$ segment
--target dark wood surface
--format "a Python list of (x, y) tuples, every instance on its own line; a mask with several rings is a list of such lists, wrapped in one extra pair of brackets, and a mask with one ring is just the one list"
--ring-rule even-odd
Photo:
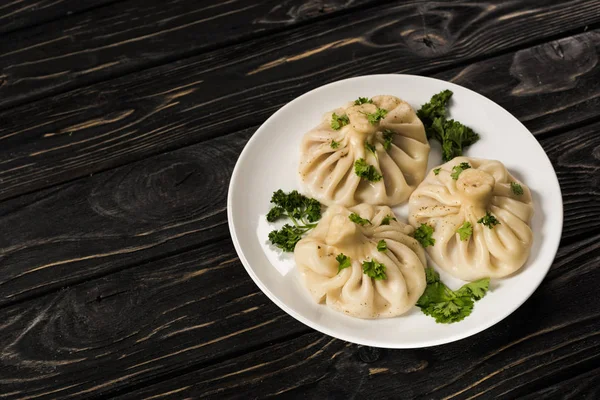
[[(286, 398), (531, 398), (600, 398), (600, 309), (596, 288), (600, 279), (600, 65), (600, 0), (456, 2), (350, 0), (304, 1), (161, 1), (121, 0), (49, 1), (9, 0), (0, 4), (0, 335), (0, 398), (253, 398), (279, 395)], [(557, 258), (542, 285), (523, 306), (496, 326), (456, 343), (424, 349), (395, 351), (355, 346), (316, 332), (288, 316), (263, 295), (244, 270), (229, 239), (226, 215), (227, 185), (238, 155), (259, 125), (274, 111), (305, 91), (334, 80), (371, 73), (410, 73), (437, 77), (471, 88), (504, 106), (529, 128), (549, 155), (560, 181), (565, 209), (564, 230)]]

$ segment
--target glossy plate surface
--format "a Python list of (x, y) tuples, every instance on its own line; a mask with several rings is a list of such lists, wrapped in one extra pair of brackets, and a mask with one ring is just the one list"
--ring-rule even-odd
[[(562, 230), (563, 208), (560, 189), (554, 169), (544, 151), (530, 132), (513, 116), (494, 102), (466, 88), (436, 79), (409, 75), (372, 75), (343, 80), (318, 88), (299, 97), (276, 112), (260, 127), (247, 144), (237, 161), (230, 184), (228, 198), (228, 218), (231, 235), (237, 252), (248, 273), (264, 293), (283, 310), (306, 325), (331, 336), (354, 343), (385, 348), (412, 348), (439, 345), (468, 337), (492, 326), (516, 310), (537, 288), (550, 268), (559, 245)], [(319, 123), (324, 113), (360, 96), (394, 95), (410, 103), (416, 110), (434, 94), (448, 88), (454, 92), (450, 108), (450, 117), (472, 127), (482, 138), (465, 152), (466, 156), (494, 159), (502, 161), (513, 175), (529, 186), (532, 192), (535, 212), (532, 224), (534, 243), (528, 261), (519, 272), (508, 278), (491, 281), (491, 290), (486, 297), (476, 303), (473, 313), (463, 321), (453, 324), (436, 324), (433, 319), (422, 314), (417, 307), (402, 316), (390, 319), (366, 320), (352, 318), (313, 302), (300, 282), (291, 253), (283, 254), (268, 243), (268, 233), (276, 227), (266, 223), (265, 215), (270, 208), (270, 197), (275, 190), (301, 190), (297, 172), (300, 142), (304, 134)], [(432, 142), (428, 168), (442, 164), (440, 146)], [(437, 269), (446, 285), (454, 289), (464, 284)], [(407, 205), (393, 208), (398, 216), (406, 221)]]

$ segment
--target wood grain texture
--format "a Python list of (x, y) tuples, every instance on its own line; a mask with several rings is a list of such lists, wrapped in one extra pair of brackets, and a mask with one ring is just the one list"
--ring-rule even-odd
[[(27, 395), (42, 398), (65, 398), (81, 396), (111, 396), (138, 389), (126, 397), (143, 398), (171, 392), (175, 398), (204, 396), (245, 398), (284, 393), (292, 397), (341, 398), (373, 396), (388, 397), (465, 398), (478, 394), (516, 396), (586, 372), (597, 366), (600, 356), (600, 305), (596, 300), (596, 283), (600, 276), (600, 233), (560, 249), (550, 275), (530, 300), (506, 320), (479, 335), (452, 344), (425, 349), (400, 351), (359, 348), (312, 331), (283, 313), (258, 290), (239, 262), (228, 239), (179, 255), (87, 282), (1, 310), (2, 325), (0, 330), (2, 374), (0, 382), (11, 399)], [(165, 383), (149, 386), (146, 382), (157, 382), (166, 379)]]
[(241, 0), (212, 1), (208, 0), (131, 0), (120, 2), (85, 13), (6, 36), (0, 43), (0, 76), (4, 81), (0, 88), (0, 108), (120, 75), (195, 54), (205, 50), (218, 48), (242, 39), (276, 30), (302, 22), (327, 16), (338, 11), (377, 2), (373, 0), (287, 0), (283, 1), (271, 0), (252, 1)]
[(57, 19), (100, 6), (116, 2), (113, 0), (79, 0), (75, 1), (63, 0), (4, 0), (0, 6), (0, 34), (5, 34), (11, 31), (38, 25), (51, 20)]
[[(0, 113), (0, 197), (4, 199), (134, 161), (155, 154), (259, 124), (278, 108), (308, 90), (327, 82), (365, 73), (401, 72), (419, 72), (494, 49), (486, 33), (499, 31), (490, 29), (455, 38), (454, 47), (440, 56), (419, 54), (414, 47), (418, 41), (408, 41), (400, 35), (415, 19), (405, 13), (398, 25), (389, 23), (387, 17), (371, 18), (325, 31), (308, 26), (294, 36), (264, 39), (214, 52), (208, 55), (92, 86)], [(597, 118), (600, 68), (589, 69), (590, 59), (600, 48), (600, 32), (593, 31), (497, 57), (435, 75), (452, 80), (483, 93), (504, 106), (527, 124), (536, 134)], [(522, 93), (523, 83), (532, 84), (529, 70), (539, 70), (537, 77), (551, 83), (537, 89), (535, 94)], [(295, 60), (273, 65), (291, 49), (276, 41), (297, 42)], [(556, 71), (562, 68), (580, 71), (567, 76), (568, 85), (557, 82)], [(549, 57), (547, 53), (557, 45), (567, 58)], [(247, 75), (267, 64), (272, 65), (268, 71)], [(512, 45), (509, 36), (497, 46)], [(332, 66), (331, 59), (349, 60)], [(387, 46), (377, 42), (390, 37)], [(582, 42), (586, 51), (575, 51)], [(36, 115), (35, 123), (30, 122), (30, 115)], [(363, 38), (358, 42), (352, 40), (357, 37)], [(506, 26), (506, 20), (497, 25)]]
[(289, 317), (260, 292), (238, 260), (230, 240), (225, 239), (189, 252), (98, 279), (0, 311), (0, 385), (3, 398), (89, 398), (170, 373), (178, 369), (208, 364), (212, 360), (236, 356), (239, 351), (267, 346), (274, 339), (309, 331), (307, 327)]
[[(227, 184), (238, 156), (254, 128), (149, 158), (70, 183), (0, 203), (0, 224), (10, 235), (0, 236), (0, 305), (10, 303), (87, 279), (151, 260), (158, 256), (186, 250), (217, 239), (228, 237), (226, 210)], [(600, 206), (597, 201), (600, 190), (599, 167), (600, 123), (540, 139), (555, 168), (562, 188), (565, 213), (563, 240), (575, 240), (600, 229)]]
[(531, 399), (564, 398), (568, 393), (575, 398), (595, 399), (598, 392), (598, 366), (600, 362), (600, 307), (595, 300), (596, 283), (600, 276), (600, 247), (597, 243), (600, 236), (596, 235), (578, 243), (561, 249), (549, 276), (531, 298), (512, 315), (488, 330), (466, 339), (446, 345), (414, 350), (387, 350), (356, 346), (315, 332), (214, 365), (147, 387), (125, 394), (124, 399), (161, 397), (176, 392), (178, 398), (265, 398), (282, 395), (286, 398), (399, 398), (422, 399), (520, 399), (529, 394)]

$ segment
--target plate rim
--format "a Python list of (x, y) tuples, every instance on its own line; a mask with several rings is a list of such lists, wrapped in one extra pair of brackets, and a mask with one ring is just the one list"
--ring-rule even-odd
[[(342, 79), (319, 86), (298, 96), (278, 109), (265, 120), (248, 140), (237, 159), (228, 185), (227, 206), (227, 212), (229, 232), (237, 254), (246, 271), (262, 292), (283, 311), (305, 325), (317, 331), (335, 338), (360, 345), (393, 349), (408, 349), (432, 347), (447, 344), (468, 338), (492, 327), (512, 314), (528, 300), (539, 287), (547, 275), (555, 259), (560, 247), (564, 223), (564, 205), (562, 191), (555, 169), (546, 152), (533, 134), (520, 120), (499, 104), (485, 96), (473, 90), (455, 83), (432, 77), (412, 74), (370, 74)], [(240, 164), (242, 159), (248, 156), (250, 146), (262, 132), (266, 124), (305, 97), (315, 92), (354, 81), (366, 79), (392, 77), (396, 78), (400, 76), (415, 79), (433, 80), (448, 85), (459, 87), (485, 99), (490, 102), (509, 117), (516, 121), (532, 138), (544, 153), (544, 160), (549, 166), (554, 178), (552, 182), (557, 187), (560, 198), (560, 210), (557, 210), (559, 233), (552, 243), (552, 260), (526, 295), (513, 307), (505, 313), (499, 314), (472, 329), (450, 336), (445, 340), (424, 340), (417, 344), (411, 343), (407, 345), (399, 342), (397, 346), (386, 343), (381, 343), (376, 340), (363, 340), (343, 332), (333, 330), (313, 322), (290, 308), (267, 288), (254, 272), (241, 247), (235, 229), (235, 224), (232, 213), (233, 193), (232, 188), (241, 169)]]

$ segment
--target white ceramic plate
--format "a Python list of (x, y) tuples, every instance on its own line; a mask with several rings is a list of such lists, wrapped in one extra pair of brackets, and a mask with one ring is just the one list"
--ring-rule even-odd
[[(385, 348), (413, 348), (437, 345), (455, 341), (477, 333), (499, 322), (519, 307), (536, 289), (548, 271), (557, 251), (562, 231), (563, 211), (561, 193), (556, 175), (546, 154), (531, 133), (514, 117), (492, 101), (470, 90), (454, 84), (431, 78), (407, 75), (371, 75), (339, 81), (308, 92), (281, 108), (260, 127), (249, 141), (237, 161), (230, 184), (228, 198), (228, 220), (233, 243), (246, 270), (262, 291), (283, 310), (306, 325), (331, 336), (354, 343)], [(481, 135), (481, 140), (466, 150), (466, 156), (501, 160), (518, 179), (527, 184), (532, 191), (535, 211), (532, 223), (534, 242), (528, 262), (517, 274), (506, 279), (492, 281), (491, 290), (486, 297), (476, 303), (473, 313), (462, 322), (451, 324), (436, 324), (433, 318), (426, 316), (416, 307), (402, 316), (388, 319), (370, 320), (355, 319), (313, 302), (300, 282), (291, 253), (282, 253), (268, 243), (268, 233), (275, 228), (265, 221), (272, 193), (277, 189), (302, 191), (297, 173), (300, 141), (304, 134), (320, 122), (322, 114), (360, 96), (370, 97), (381, 94), (395, 95), (410, 103), (415, 110), (437, 93), (447, 88), (454, 92), (450, 108), (450, 116), (471, 127)], [(442, 163), (440, 147), (435, 141), (429, 160), (429, 169)], [(464, 283), (441, 272), (442, 280), (454, 290)], [(407, 205), (393, 208), (398, 216), (406, 221)]]

